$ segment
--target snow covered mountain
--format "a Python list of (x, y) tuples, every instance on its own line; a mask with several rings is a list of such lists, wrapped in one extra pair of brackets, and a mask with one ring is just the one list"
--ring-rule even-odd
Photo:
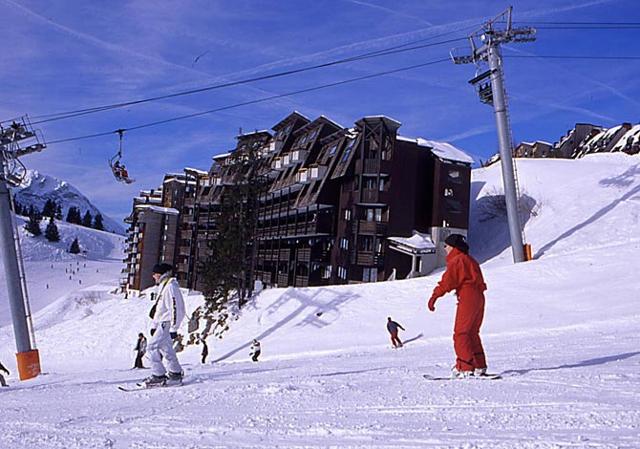
[[(26, 221), (25, 217), (16, 217), (21, 241), (21, 247), (26, 273), (31, 309), (35, 311), (39, 310), (60, 298), (91, 285), (107, 280), (117, 286), (117, 281), (122, 265), (124, 237), (119, 235), (68, 223), (60, 220), (56, 220), (60, 238), (60, 242), (49, 242), (43, 235), (35, 237), (24, 229)], [(4, 279), (4, 270), (0, 260), (0, 327), (9, 324), (11, 320)], [(68, 252), (73, 239), (78, 239), (81, 252), (78, 256)], [(45, 219), (40, 227), (44, 230), (47, 221)]]
[(122, 235), (124, 234), (124, 226), (104, 214), (96, 207), (77, 189), (67, 182), (45, 174), (32, 170), (28, 170), (25, 179), (20, 187), (13, 189), (13, 193), (16, 200), (24, 206), (28, 206), (32, 205), (42, 211), (46, 200), (53, 200), (63, 208), (63, 218), (70, 207), (75, 207), (79, 209), (82, 215), (88, 210), (94, 218), (99, 212), (103, 217), (103, 221), (105, 230)]
[[(640, 155), (594, 154), (578, 160), (532, 159), (517, 160), (521, 191), (525, 199), (522, 217), (528, 242), (532, 243), (536, 260), (515, 265), (511, 261), (506, 221), (500, 205), (501, 177), (499, 165), (473, 171), (470, 246), (481, 263), (489, 289), (482, 335), (491, 371), (503, 373), (502, 381), (425, 381), (421, 374), (447, 375), (454, 360), (451, 337), (456, 300), (451, 294), (438, 301), (436, 313), (427, 312), (426, 301), (442, 273), (416, 279), (356, 285), (266, 290), (244, 308), (222, 340), (208, 338), (211, 364), (200, 364), (200, 346), (192, 345), (179, 355), (187, 374), (186, 386), (129, 393), (116, 391), (117, 383), (132, 384), (150, 371), (130, 371), (137, 332), (147, 332), (148, 297), (126, 299), (113, 292), (115, 281), (108, 280), (57, 296), (51, 294), (34, 315), (36, 335), (46, 375), (22, 384), (10, 377), (11, 388), (2, 390), (0, 446), (29, 449), (55, 447), (132, 447), (319, 448), (424, 448), (525, 449), (638, 447), (640, 437), (640, 353), (638, 349), (640, 220)], [(385, 325), (387, 315), (404, 325), (404, 349), (391, 350)], [(10, 327), (0, 328), (0, 359), (11, 369), (15, 368)], [(247, 355), (252, 338), (262, 341), (261, 361), (253, 364)], [(189, 312), (203, 303), (202, 295), (185, 296)]]

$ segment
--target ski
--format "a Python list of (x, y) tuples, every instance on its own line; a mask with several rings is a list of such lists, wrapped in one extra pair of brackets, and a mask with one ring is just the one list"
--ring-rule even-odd
[(466, 378), (439, 377), (427, 374), (423, 374), (423, 378), (427, 380), (439, 381), (446, 380), (467, 380), (465, 379), (474, 380), (495, 380), (502, 379), (502, 376), (500, 374), (496, 374), (490, 373), (492, 374), (487, 374), (479, 376), (470, 376)]
[(125, 392), (131, 392), (145, 390), (164, 388), (179, 387), (184, 385), (183, 381), (176, 382), (169, 381), (166, 383), (157, 385), (149, 386), (143, 383), (137, 383), (132, 386), (121, 385), (117, 385), (119, 390)]

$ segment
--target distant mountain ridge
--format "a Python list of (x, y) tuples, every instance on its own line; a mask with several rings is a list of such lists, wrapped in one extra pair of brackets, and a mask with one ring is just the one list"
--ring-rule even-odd
[(94, 218), (98, 214), (102, 214), (105, 231), (123, 235), (125, 231), (123, 226), (113, 219), (107, 216), (91, 203), (91, 201), (72, 185), (65, 181), (39, 172), (35, 170), (28, 170), (25, 178), (21, 186), (13, 189), (13, 193), (15, 200), (24, 206), (31, 206), (42, 210), (47, 200), (52, 200), (61, 206), (64, 218), (70, 207), (77, 207), (83, 215), (88, 210)]

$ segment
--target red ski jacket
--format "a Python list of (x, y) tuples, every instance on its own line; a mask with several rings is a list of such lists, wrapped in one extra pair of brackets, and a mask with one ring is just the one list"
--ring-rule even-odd
[(440, 281), (432, 293), (431, 299), (436, 299), (455, 289), (459, 299), (466, 299), (467, 295), (482, 294), (487, 288), (485, 283), (478, 263), (470, 256), (455, 248), (446, 256), (447, 268)]

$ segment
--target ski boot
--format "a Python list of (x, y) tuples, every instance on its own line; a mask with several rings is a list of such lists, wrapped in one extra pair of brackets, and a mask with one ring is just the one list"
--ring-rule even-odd
[(145, 379), (141, 384), (147, 388), (150, 388), (162, 386), (164, 386), (165, 385), (168, 379), (166, 375), (156, 376), (158, 375), (151, 375), (151, 376)]

